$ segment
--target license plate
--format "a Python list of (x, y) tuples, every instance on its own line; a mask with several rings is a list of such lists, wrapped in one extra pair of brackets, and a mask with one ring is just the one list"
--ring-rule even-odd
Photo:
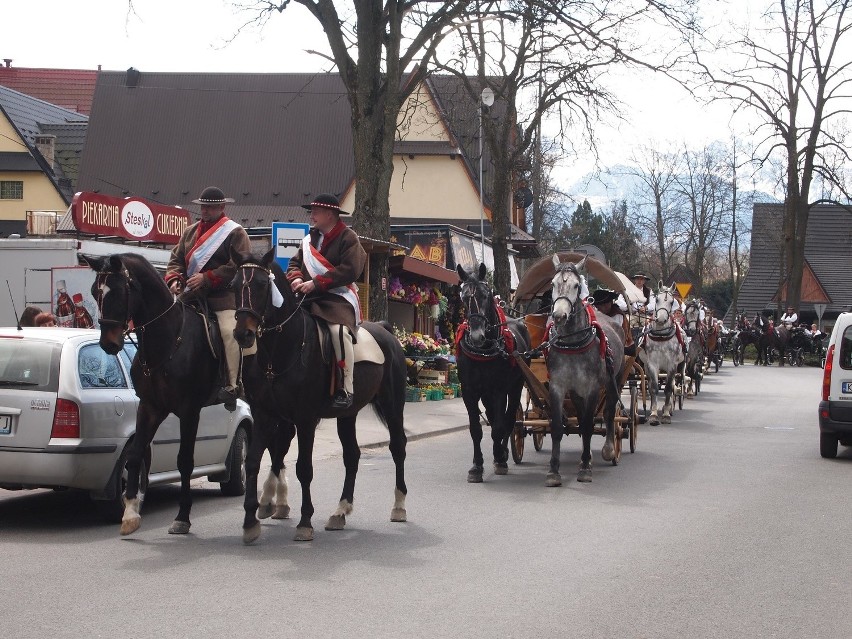
[(12, 417), (7, 415), (0, 415), (0, 435), (5, 434), (11, 434)]
[(846, 381), (845, 381), (841, 383), (841, 393), (846, 394), (852, 394), (852, 382)]

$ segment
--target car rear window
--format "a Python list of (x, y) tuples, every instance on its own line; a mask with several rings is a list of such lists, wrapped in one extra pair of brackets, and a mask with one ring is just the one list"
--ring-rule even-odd
[(848, 370), (852, 369), (852, 325), (849, 325), (844, 331), (839, 344), (840, 355), (839, 356), (839, 363), (842, 368)]
[(86, 388), (127, 388), (127, 383), (117, 357), (106, 353), (98, 344), (92, 344), (81, 347), (78, 358), (78, 371), (81, 387)]
[(56, 343), (28, 339), (9, 338), (0, 340), (0, 388), (17, 388), (21, 389), (56, 392), (58, 388), (58, 373), (61, 345)]

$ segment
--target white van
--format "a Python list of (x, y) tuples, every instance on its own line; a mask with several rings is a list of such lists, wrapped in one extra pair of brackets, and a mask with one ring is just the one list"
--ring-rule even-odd
[(843, 313), (837, 319), (830, 338), (825, 360), (821, 400), (819, 406), (820, 448), (821, 457), (836, 458), (839, 443), (845, 446), (852, 446), (852, 313)]

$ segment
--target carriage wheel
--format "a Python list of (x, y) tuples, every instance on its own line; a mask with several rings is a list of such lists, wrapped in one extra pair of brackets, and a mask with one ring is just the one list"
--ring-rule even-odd
[(678, 384), (679, 390), (677, 394), (678, 409), (681, 410), (683, 409), (684, 387), (685, 382), (683, 374), (678, 374), (679, 379), (680, 383)]
[(622, 432), (619, 430), (623, 428), (620, 424), (616, 423), (614, 425), (614, 457), (611, 463), (614, 466), (618, 465), (621, 456), (622, 448)]
[(515, 464), (520, 464), (522, 461), (524, 450), (524, 440), (526, 433), (525, 427), (522, 425), (516, 424), (513, 430), (510, 438), (511, 444), (511, 450), (512, 458)]
[(539, 431), (532, 433), (534, 448), (537, 451), (541, 451), (543, 446), (544, 436), (544, 432)]
[(638, 390), (634, 384), (630, 389), (630, 415), (629, 438), (630, 453), (634, 453), (636, 449), (636, 443), (638, 431), (639, 418), (638, 411)]

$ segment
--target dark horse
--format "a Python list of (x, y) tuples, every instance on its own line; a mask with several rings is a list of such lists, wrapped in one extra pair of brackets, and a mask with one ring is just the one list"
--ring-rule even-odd
[(460, 265), (456, 267), (461, 280), (461, 298), (467, 319), (457, 333), (457, 365), (463, 400), (468, 413), (470, 433), (474, 449), (473, 465), (468, 472), (468, 482), (477, 483), (482, 482), (484, 461), (481, 445), (483, 433), (478, 402), (482, 401), (491, 430), (494, 470), (497, 475), (508, 474), (509, 440), (514, 427), (524, 382), (522, 374), (514, 359), (513, 352), (523, 353), (529, 349), (530, 337), (525, 324), (519, 320), (505, 319), (501, 308), (496, 305), (494, 293), (485, 282), (486, 272), (485, 264), (480, 264), (478, 275), (469, 273)]
[(357, 333), (357, 340), (367, 342), (366, 332), (375, 339), (384, 362), (360, 361), (354, 365), (354, 405), (347, 410), (332, 409), (330, 395), (333, 353), (329, 343), (322, 345), (322, 333), (317, 320), (301, 307), (304, 300), (293, 293), (280, 267), (273, 259), (274, 251), (269, 251), (258, 264), (249, 256), (234, 256), (239, 268), (232, 284), (237, 302), (235, 337), (242, 347), (250, 347), (257, 338), (258, 352), (253, 366), (246, 367), (243, 374), (244, 385), (254, 420), (253, 434), (246, 460), (247, 477), (243, 541), (249, 544), (259, 537), (257, 478), (263, 451), (275, 439), (279, 421), (294, 422), (298, 440), (297, 476), (302, 488), (301, 518), (297, 526), (296, 541), (310, 541), (313, 537), (312, 516), (314, 512), (310, 489), (313, 476), (312, 454), (316, 428), (321, 418), (336, 417), (346, 473), (339, 505), (326, 524), (326, 530), (344, 529), (347, 514), (351, 513), (360, 453), (356, 435), (356, 416), (370, 402), (389, 430), (389, 447), (396, 467), (395, 498), (390, 521), (406, 521), (404, 467), (407, 441), (403, 421), (407, 372), (403, 350), (390, 328), (382, 324), (363, 322)]
[(550, 345), (547, 357), (547, 368), (550, 381), (549, 392), (552, 450), (549, 470), (544, 484), (549, 487), (560, 486), (562, 482), (560, 472), (560, 444), (565, 428), (562, 418), (566, 397), (570, 400), (576, 412), (583, 448), (577, 482), (592, 482), (591, 439), (594, 432), (594, 421), (603, 395), (603, 418), (606, 428), (606, 439), (601, 453), (603, 460), (617, 463), (615, 444), (615, 413), (620, 394), (619, 380), (624, 363), (624, 337), (622, 325), (605, 316), (597, 320), (591, 306), (582, 299), (583, 281), (580, 273), (585, 264), (585, 258), (577, 264), (570, 262), (560, 263), (558, 254), (553, 256), (556, 272), (552, 282), (552, 327), (548, 340)]
[[(159, 426), (171, 412), (180, 419), (180, 443), (177, 465), (181, 478), (181, 492), (177, 517), (168, 530), (173, 534), (186, 534), (189, 530), (192, 501), (190, 489), (191, 474), (194, 468), (194, 450), (201, 408), (211, 403), (219, 384), (219, 363), (209, 348), (203, 316), (180, 301), (176, 301), (159, 274), (143, 257), (133, 254), (121, 254), (87, 261), (97, 274), (91, 290), (99, 309), (101, 331), (100, 346), (109, 354), (117, 354), (124, 347), (124, 336), (132, 319), (138, 342), (138, 350), (131, 367), (131, 375), (139, 402), (135, 434), (128, 450), (126, 467), (128, 476), (125, 494), (125, 508), (120, 531), (123, 536), (133, 533), (141, 524), (140, 510), (147, 484), (147, 475), (151, 457), (151, 443)], [(242, 494), (243, 484), (239, 484), (230, 494)]]
[(745, 349), (748, 345), (754, 345), (757, 349), (757, 344), (760, 338), (760, 331), (752, 326), (743, 312), (737, 316), (736, 325), (737, 332), (734, 338), (734, 342), (732, 346), (733, 356), (735, 364), (743, 364)]
[(757, 345), (758, 357), (755, 363), (767, 366), (773, 364), (773, 349), (777, 350), (779, 354), (779, 365), (783, 367), (785, 363), (786, 350), (789, 339), (789, 332), (785, 326), (772, 326), (768, 319), (759, 312), (755, 318), (753, 324), (758, 329), (760, 336)]

